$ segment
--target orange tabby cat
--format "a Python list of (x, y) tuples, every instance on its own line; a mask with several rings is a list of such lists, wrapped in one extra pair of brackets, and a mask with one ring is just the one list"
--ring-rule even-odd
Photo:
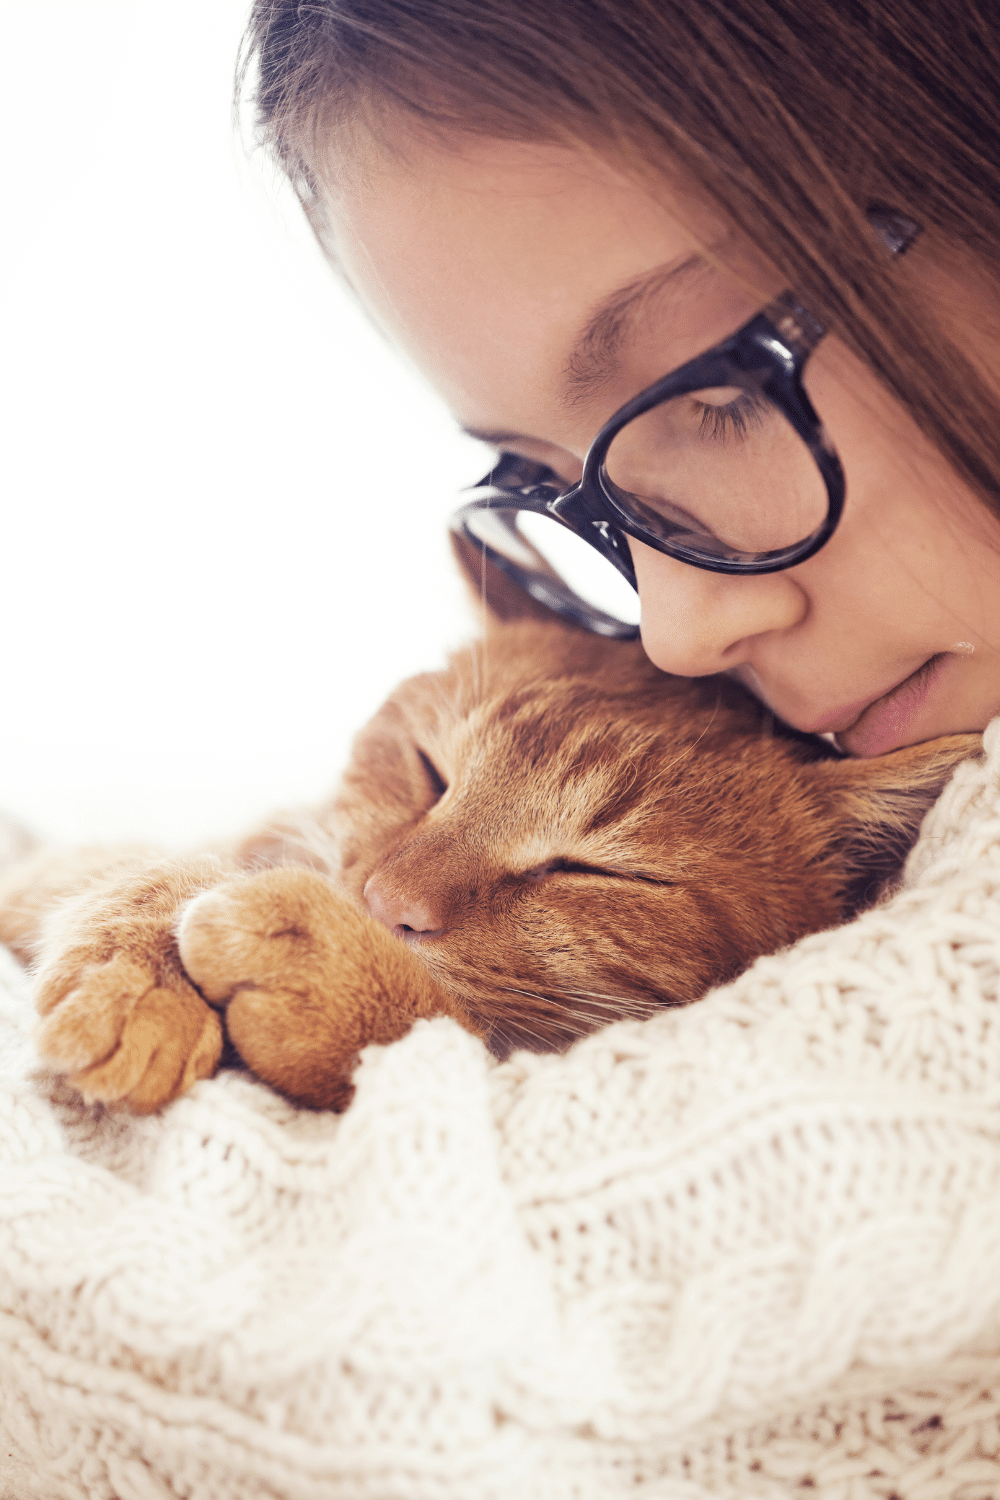
[(978, 736), (956, 736), (868, 761), (843, 761), (826, 744), (779, 730), (759, 703), (726, 679), (676, 680), (652, 668), (638, 642), (607, 641), (566, 626), (492, 579), (494, 614), (483, 642), (459, 653), (446, 670), (404, 682), (361, 734), (334, 802), (310, 817), (275, 823), (229, 852), (182, 859), (88, 851), (72, 861), (42, 852), (19, 862), (0, 884), (0, 937), (36, 964), (40, 1054), (90, 1098), (153, 1110), (217, 1068), (226, 1034), (248, 1066), (292, 1098), (319, 1107), (344, 1108), (359, 1048), (400, 1038), (419, 1015), (451, 1014), (501, 1053), (512, 1046), (557, 1047), (607, 1020), (695, 1000), (761, 955), (847, 918), (897, 867), (956, 761), (975, 750)]

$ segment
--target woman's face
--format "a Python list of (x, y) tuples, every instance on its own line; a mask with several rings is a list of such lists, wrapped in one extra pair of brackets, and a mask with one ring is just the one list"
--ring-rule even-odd
[[(443, 394), (461, 424), (501, 451), (522, 454), (574, 481), (597, 429), (629, 397), (738, 328), (783, 286), (779, 277), (726, 243), (723, 222), (692, 192), (676, 188), (668, 202), (583, 152), (552, 146), (479, 141), (448, 151), (421, 143), (400, 156), (375, 150), (330, 201), (335, 235), (346, 273), (376, 320)], [(831, 541), (809, 561), (778, 574), (738, 577), (703, 572), (629, 540), (641, 597), (643, 645), (656, 666), (684, 677), (726, 672), (743, 682), (788, 724), (808, 732), (834, 731), (845, 750), (865, 757), (947, 733), (982, 729), (1000, 706), (1000, 532), (902, 410), (836, 338), (827, 336), (807, 363), (805, 384), (843, 462), (847, 480), (845, 515)], [(971, 352), (979, 353), (984, 310), (952, 296), (952, 326)], [(947, 300), (948, 291), (919, 240), (907, 263), (930, 297)]]

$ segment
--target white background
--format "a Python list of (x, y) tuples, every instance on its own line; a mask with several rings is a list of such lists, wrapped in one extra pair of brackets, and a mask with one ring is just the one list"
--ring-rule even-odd
[(2, 509), (0, 576), (0, 808), (57, 841), (151, 838), (174, 846), (235, 831), (271, 809), (321, 797), (333, 783), (352, 735), (400, 677), (435, 665), (475, 627), (447, 549), (445, 522), (457, 489), (486, 468), (483, 450), (459, 436), (442, 405), (380, 340), (335, 281), (273, 171), (249, 163), (230, 126), (230, 83), (247, 1), (49, 0), (7, 9), (1, 81), (5, 149)]

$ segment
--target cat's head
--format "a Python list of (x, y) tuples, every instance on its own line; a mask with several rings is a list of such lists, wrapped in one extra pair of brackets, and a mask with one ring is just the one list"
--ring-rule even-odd
[(842, 760), (827, 744), (782, 730), (756, 700), (726, 679), (671, 678), (652, 667), (638, 642), (606, 641), (541, 618), (492, 622), (483, 641), (457, 654), (447, 669), (404, 682), (358, 738), (331, 821), (343, 880), (354, 896), (416, 951), (436, 977), (493, 1028), (495, 1048), (558, 1046), (610, 1019), (692, 1001), (745, 968), (756, 957), (846, 918), (899, 866), (924, 814), (958, 760), (975, 749), (975, 736), (955, 737), (869, 761)]

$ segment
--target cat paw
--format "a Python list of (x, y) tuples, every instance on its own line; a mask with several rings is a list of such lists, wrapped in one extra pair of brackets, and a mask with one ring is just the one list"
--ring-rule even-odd
[(247, 989), (305, 988), (317, 979), (330, 935), (331, 907), (337, 899), (327, 881), (297, 866), (275, 868), (236, 877), (198, 894), (185, 907), (176, 928), (178, 951), (184, 970), (207, 1000), (217, 1006), (226, 1006)]
[(365, 988), (364, 981), (352, 983), (352, 957), (364, 950), (364, 940), (337, 944), (345, 923), (363, 921), (322, 877), (300, 867), (285, 866), (236, 877), (197, 896), (186, 906), (177, 929), (178, 950), (185, 971), (210, 1003), (225, 1008), (226, 1032), (240, 1056), (255, 1073), (297, 1102), (323, 1108), (344, 1109), (352, 1096), (349, 1075), (359, 1047), (353, 991)]
[(222, 1053), (222, 1022), (182, 972), (172, 928), (182, 902), (223, 873), (218, 860), (184, 862), (128, 856), (114, 859), (77, 894), (57, 904), (49, 916), (42, 948), (43, 960), (34, 980), (34, 1002), (40, 1017), (35, 1041), (42, 1060), (58, 1071), (90, 1101), (122, 1105), (137, 1113), (152, 1112), (187, 1090), (195, 1081), (213, 1075)]
[(199, 894), (188, 904), (177, 927), (178, 948), (184, 969), (208, 1001), (225, 1008), (227, 1034), (242, 1058), (256, 1074), (294, 1100), (321, 1109), (344, 1109), (352, 1096), (350, 1077), (360, 1049), (371, 1042), (387, 1043), (404, 1035), (417, 1015), (448, 1013), (450, 1005), (405, 946), (356, 908), (323, 877), (300, 866), (284, 866), (236, 877)]
[(87, 952), (64, 954), (57, 967), (39, 975), (35, 991), (36, 1007), (43, 1016), (35, 1036), (41, 1060), (61, 1073), (90, 1102), (125, 1105), (135, 1113), (147, 1113), (156, 1110), (215, 1072), (222, 1050), (223, 1034), (219, 1017), (180, 975), (166, 976), (134, 954), (118, 952), (108, 959), (94, 961)]

